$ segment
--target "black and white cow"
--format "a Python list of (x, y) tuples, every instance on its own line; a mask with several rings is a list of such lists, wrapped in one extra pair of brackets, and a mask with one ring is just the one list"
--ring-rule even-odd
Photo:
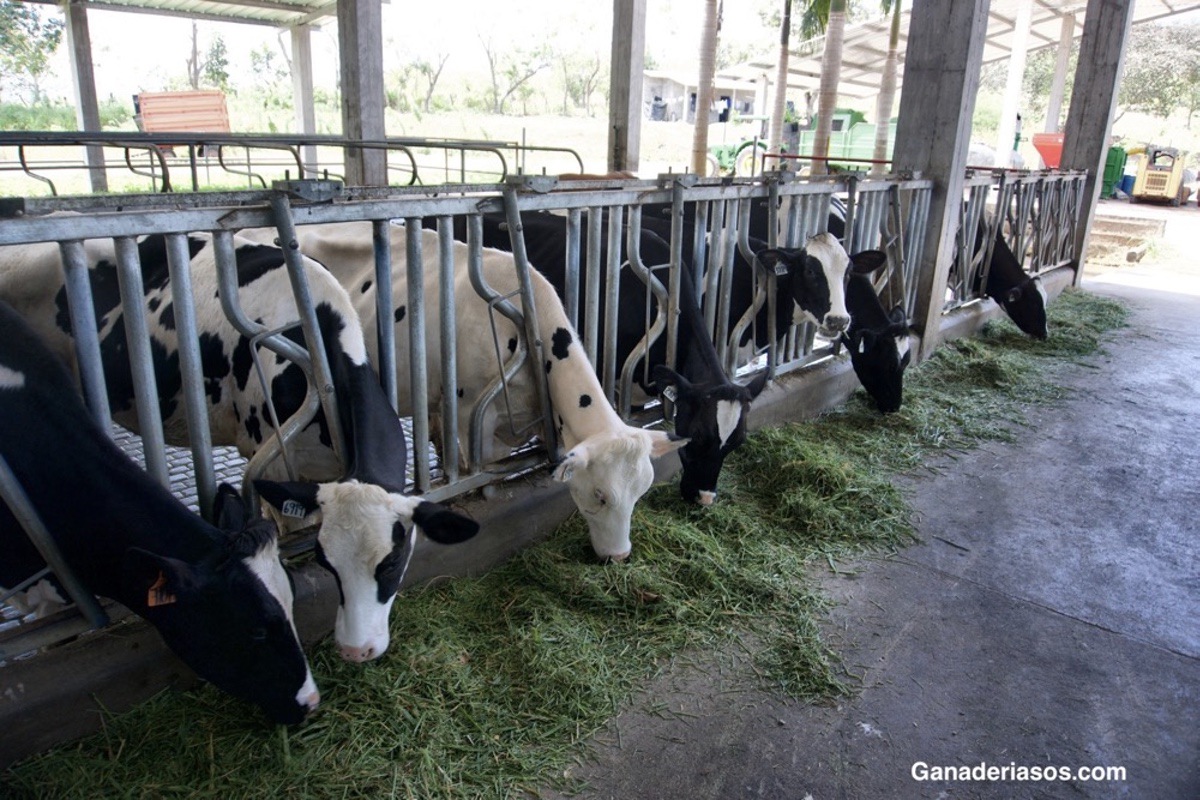
[[(222, 530), (197, 517), (129, 460), (94, 422), (77, 395), (70, 375), (10, 306), (0, 302), (0, 451), (66, 560), (88, 591), (116, 600), (155, 626), (169, 647), (201, 677), (233, 695), (259, 705), (275, 721), (294, 725), (319, 704), (319, 696), (292, 622), (292, 588), (280, 560), (273, 522), (247, 518), (237, 493), (225, 485), (219, 494), (217, 516), (231, 531)], [(15, 585), (46, 566), (9, 509), (0, 502), (0, 584)]]
[[(1031, 277), (1022, 269), (1021, 264), (1003, 237), (1001, 231), (997, 230), (984, 290), (1005, 312), (1017, 327), (1028, 335), (1044, 341), (1048, 336), (1047, 311), (1047, 294), (1040, 277)], [(982, 236), (977, 238), (976, 253), (982, 246)]]
[[(724, 371), (703, 320), (689, 268), (680, 269), (680, 312), (675, 363), (666, 364), (666, 336), (660, 336), (649, 350), (647, 358), (653, 380), (640, 388), (664, 394), (673, 402), (675, 434), (690, 440), (679, 452), (682, 468), (679, 488), (684, 499), (709, 506), (716, 497), (719, 473), (726, 457), (745, 441), (750, 405), (765, 386), (768, 374), (764, 371), (743, 385), (729, 379)], [(526, 212), (520, 216), (529, 263), (552, 283), (561, 296), (566, 282), (567, 220), (558, 214)], [(661, 313), (657, 298), (628, 266), (627, 237), (622, 237), (622, 271), (618, 297), (616, 359), (622, 365), (644, 336), (647, 301), (655, 314)], [(651, 267), (670, 263), (669, 245), (655, 231), (643, 229), (637, 246), (643, 263)], [(511, 237), (503, 215), (483, 215), (483, 245), (510, 251)], [(601, 227), (601, 262), (607, 260), (608, 236), (606, 218)], [(598, 336), (604, 340), (605, 297), (600, 293)], [(587, 252), (589, 229), (585, 224), (580, 231), (580, 252)], [(587, 274), (581, 275), (579, 314), (584, 307)], [(639, 385), (644, 371), (635, 371)]]
[[(566, 455), (553, 474), (556, 480), (567, 483), (574, 501), (588, 523), (592, 548), (601, 557), (620, 561), (631, 552), (630, 529), (634, 504), (653, 484), (652, 460), (687, 444), (664, 433), (626, 425), (610, 405), (552, 285), (535, 271), (531, 273), (540, 337), (547, 351), (544, 365)], [(472, 287), (467, 269), (467, 246), (457, 241), (454, 245), (459, 411), (459, 431), (468, 431), (473, 405), (499, 375), (489, 308)], [(354, 222), (297, 227), (302, 252), (328, 266), (350, 291), (366, 327), (375, 326), (374, 250), (371, 224)], [(427, 365), (430, 408), (437, 408), (442, 384), (439, 353), (440, 329), (438, 234), (422, 231), (425, 282)], [(409, 374), (409, 324), (404, 318), (407, 296), (406, 270), (397, 267), (392, 289), (395, 306), (396, 361), (398, 374)], [(520, 370), (507, 387), (516, 431), (538, 418), (538, 402), (528, 369)], [(516, 294), (518, 284), (512, 255), (489, 248), (483, 250), (483, 274), (491, 286), (502, 295)], [(509, 423), (500, 423), (495, 403), (484, 421), (484, 462), (498, 460), (523, 441), (506, 437)], [(517, 332), (507, 319), (497, 319), (497, 334), (512, 352), (517, 346)], [(407, 230), (395, 224), (391, 228), (391, 253), (407, 253)], [(400, 413), (411, 413), (403, 396)]]
[[(887, 264), (886, 255), (880, 250), (866, 250), (848, 257), (837, 242), (844, 230), (844, 209), (834, 197), (829, 220), (829, 232), (811, 240), (807, 248), (799, 251), (780, 248), (768, 251), (765, 239), (770, 224), (765, 202), (754, 201), (750, 216), (750, 228), (746, 238), (761, 263), (776, 274), (778, 294), (784, 299), (776, 307), (776, 330), (782, 332), (793, 322), (814, 322), (830, 291), (826, 288), (834, 272), (816, 264), (825, 253), (833, 264), (848, 260), (850, 267), (845, 272), (844, 302), (850, 325), (836, 333), (823, 325), (825, 335), (835, 333), (849, 349), (855, 374), (883, 413), (897, 410), (901, 404), (903, 373), (910, 360), (907, 321), (901, 306), (885, 311), (867, 276)], [(731, 288), (731, 319), (737, 319), (752, 301), (754, 280), (752, 269), (738, 248), (734, 257), (734, 278)], [(694, 243), (694, 207), (688, 204), (684, 220), (683, 237), (685, 258), (689, 258)], [(755, 327), (755, 346), (766, 346), (766, 308), (762, 309)], [(670, 206), (648, 206), (645, 212), (649, 218), (662, 220)], [(743, 345), (749, 345), (749, 330), (743, 336)]]
[[(416, 526), (436, 542), (460, 542), (477, 532), (477, 524), (442, 508), (404, 495), (406, 452), (404, 433), (369, 364), (361, 324), (344, 288), (320, 265), (307, 259), (304, 264), (333, 375), (349, 464), (336, 459), (323, 415), (301, 433), (290, 450), (292, 463), (305, 485), (264, 483), (259, 491), (287, 517), (301, 517), (319, 507), (318, 559), (336, 576), (341, 595), (334, 637), (346, 659), (361, 662), (382, 655), (388, 644), (388, 613), (413, 549)], [(214, 249), (210, 234), (192, 234), (187, 237), (210, 425), (214, 444), (236, 445), (242, 454), (250, 458), (271, 434), (264, 390), (254, 375), (250, 342), (228, 322), (219, 304)], [(50, 243), (0, 249), (0, 298), (12, 303), (56, 353), (70, 362), (74, 356), (58, 245)], [(162, 236), (147, 236), (137, 243), (164, 432), (169, 443), (186, 444), (187, 431), (181, 394), (181, 374), (165, 242)], [(110, 239), (85, 241), (109, 400), (115, 419), (133, 429), (137, 425), (122, 308), (117, 287), (114, 245)], [(273, 330), (299, 318), (281, 249), (234, 237), (240, 302), (246, 316)], [(260, 360), (281, 421), (300, 408), (308, 387), (300, 367), (270, 355)], [(269, 477), (284, 477), (277, 461)], [(297, 494), (297, 503), (287, 504), (280, 497)]]

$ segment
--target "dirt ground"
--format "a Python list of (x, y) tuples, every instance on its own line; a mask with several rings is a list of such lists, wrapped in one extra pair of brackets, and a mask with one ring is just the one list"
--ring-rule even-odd
[[(1193, 255), (1200, 240), (1200, 210), (1102, 202), (1098, 214), (1163, 216), (1167, 232), (1139, 264), (1085, 270), (1084, 288), (1125, 301), (1132, 321), (1089, 366), (1068, 366), (1059, 379), (1075, 390), (1063, 407), (1033, 410), (1027, 434), (1014, 443), (991, 443), (904, 481), (919, 517), (921, 542), (892, 558), (865, 559), (821, 578), (834, 603), (824, 628), (858, 685), (853, 695), (832, 704), (797, 704), (761, 691), (751, 668), (737, 652), (698, 656), (674, 664), (592, 742), (589, 757), (570, 771), (590, 785), (579, 798), (796, 798), (1200, 798), (1200, 554), (1195, 535), (1200, 499), (1200, 455), (1196, 451), (1200, 382), (1200, 270)], [(1055, 766), (1055, 780), (1022, 780), (1018, 768)], [(930, 779), (934, 767), (971, 768), (965, 779)], [(1123, 768), (1123, 777), (1101, 772), (1097, 781), (1079, 768)], [(987, 780), (986, 766), (1010, 770)]]

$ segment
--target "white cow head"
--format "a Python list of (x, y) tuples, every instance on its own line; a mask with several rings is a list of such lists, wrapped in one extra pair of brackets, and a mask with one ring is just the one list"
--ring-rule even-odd
[(680, 448), (688, 443), (688, 439), (672, 439), (666, 432), (653, 432), (625, 426), (623, 430), (602, 432), (587, 438), (572, 447), (554, 472), (555, 480), (567, 483), (574, 502), (587, 521), (591, 543), (596, 554), (602, 558), (620, 561), (628, 557), (631, 551), (630, 530), (633, 507), (653, 484), (654, 472), (651, 460)]
[(335, 640), (344, 659), (360, 663), (380, 657), (389, 645), (389, 613), (412, 556), (418, 527), (433, 541), (449, 545), (470, 539), (478, 530), (478, 523), (436, 504), (388, 490), (376, 484), (354, 480), (318, 484), (262, 481), (254, 482), (262, 497), (284, 516), (303, 517), (320, 510), (321, 525), (315, 550), (318, 562), (333, 574), (341, 596), (335, 624)]
[(761, 250), (756, 254), (762, 266), (773, 272), (782, 282), (785, 278), (796, 306), (794, 316), (794, 323), (811, 322), (819, 326), (822, 335), (832, 338), (848, 328), (850, 317), (845, 304), (844, 284), (850, 257), (835, 236), (826, 231), (808, 239), (803, 248), (772, 248)]

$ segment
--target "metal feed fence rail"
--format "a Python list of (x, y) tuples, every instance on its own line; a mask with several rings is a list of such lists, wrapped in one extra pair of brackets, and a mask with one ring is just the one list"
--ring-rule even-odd
[[(416, 185), (487, 180), (503, 181), (513, 173), (543, 170), (584, 172), (583, 158), (572, 148), (537, 145), (516, 141), (399, 137), (363, 141), (335, 135), (241, 134), (206, 132), (169, 132), (151, 133), (114, 131), (101, 133), (69, 132), (0, 132), (0, 174), (22, 175), (54, 196), (61, 195), (53, 175), (84, 176), (91, 170), (125, 171), (144, 181), (151, 192), (198, 191), (206, 187), (232, 183), (254, 189), (267, 189), (276, 179), (341, 178), (344, 152), (351, 149), (378, 150), (385, 154), (389, 184)], [(103, 167), (90, 166), (83, 153), (106, 153)]]
[(1061, 172), (1017, 173), (999, 171), (969, 175), (966, 181), (956, 241), (955, 261), (957, 268), (950, 275), (945, 311), (982, 299), (996, 234), (1000, 232), (1027, 272), (1036, 275), (1076, 263), (1078, 256), (1075, 250), (1086, 172)]
[[(732, 370), (772, 369), (775, 374), (798, 371), (836, 353), (838, 343), (818, 338), (809, 325), (775, 331), (773, 313), (760, 322), (757, 311), (775, 305), (775, 281), (756, 268), (754, 306), (735, 320), (727, 299), (738, 252), (752, 265), (758, 243), (749, 234), (755, 202), (777, 210), (766, 243), (796, 245), (827, 226), (834, 197), (844, 206), (848, 251), (878, 247), (888, 252), (890, 267), (877, 282), (886, 300), (901, 301), (912, 314), (933, 186), (926, 180), (798, 179), (784, 172), (757, 179), (722, 180), (670, 174), (651, 181), (592, 181), (564, 184), (542, 177), (519, 177), (502, 184), (444, 186), (436, 194), (424, 188), (346, 188), (327, 180), (285, 183), (270, 191), (36, 199), (9, 202), (11, 218), (0, 229), (0, 246), (56, 241), (61, 251), (82, 390), (97, 423), (112, 430), (83, 240), (112, 238), (118, 257), (118, 275), (147, 472), (170, 487), (138, 262), (137, 237), (156, 233), (166, 238), (195, 485), (201, 510), (208, 515), (215, 493), (214, 458), (201, 370), (186, 236), (197, 233), (212, 237), (223, 314), (240, 333), (272, 353), (302, 366), (310, 384), (300, 411), (281, 421), (245, 469), (244, 490), (286, 449), (287, 443), (321, 411), (334, 423), (334, 444), (341, 448), (332, 383), (304, 273), (293, 256), (286, 263), (306, 340), (317, 345), (310, 352), (285, 336), (287, 328), (268, 330), (247, 317), (238, 304), (234, 232), (250, 228), (273, 228), (288, 242), (296, 225), (363, 220), (372, 222), (376, 286), (390, 286), (396, 269), (405, 270), (409, 373), (398, 374), (391, 293), (377, 292), (378, 336), (381, 381), (394, 405), (411, 409), (412, 487), (434, 501), (450, 499), (558, 457), (550, 403), (539, 348), (523, 238), (517, 221), (522, 211), (554, 211), (564, 216), (567, 236), (565, 304), (610, 401), (623, 417), (646, 424), (657, 412), (637, 414), (634, 385), (649, 347), (661, 337), (669, 355), (676, 351), (681, 265), (691, 268), (702, 312), (723, 362)], [(455, 310), (453, 243), (457, 231), (467, 242), (467, 269), (474, 292), (519, 330), (516, 347), (505, 357), (497, 342), (498, 377), (469, 412), (466, 431), (457, 430)], [(541, 422), (527, 432), (537, 444), (498, 464), (484, 461), (484, 414), (493, 407), (507, 426), (510, 381), (524, 368), (533, 377)], [(1018, 220), (1063, 220), (1078, 192), (1073, 182), (1049, 175), (1023, 189), (1035, 199), (1020, 217), (1023, 182), (997, 183), (1004, 208), (1015, 207)], [(489, 286), (482, 269), (483, 214), (503, 214), (507, 220), (520, 291), (508, 297)], [(623, 280), (643, 280), (658, 302), (659, 313), (645, 312), (643, 340), (624, 362), (616, 351), (615, 300)], [(667, 263), (646, 263), (639, 237), (648, 206), (669, 209), (671, 222)], [(391, 253), (390, 227), (400, 220), (410, 233), (430, 222), (437, 257), (427, 259), (425, 236), (407, 236), (406, 253)], [(432, 352), (444, 381), (436, 409), (430, 406), (428, 350)], [(1073, 219), (1029, 236), (1062, 243)], [(424, 297), (425, 270), (436, 270), (438, 296)], [(441, 440), (431, 444), (431, 411), (444, 421)], [(23, 646), (0, 638), (0, 661)], [(767, 343), (751, 349), (738, 346), (745, 333)], [(443, 324), (428, 331), (426, 317), (434, 307)], [(979, 203), (994, 186), (990, 177), (979, 182)], [(690, 265), (682, 257), (685, 236), (692, 236)], [(434, 469), (435, 448), (443, 454), (440, 472)], [(465, 463), (455, 458), (464, 439)], [(49, 211), (73, 211), (71, 216), (46, 215)]]

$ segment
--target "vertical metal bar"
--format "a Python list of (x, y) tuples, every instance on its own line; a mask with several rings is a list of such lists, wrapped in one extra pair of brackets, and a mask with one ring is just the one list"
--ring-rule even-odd
[(458, 390), (457, 373), (455, 271), (453, 225), (453, 217), (441, 216), (438, 220), (440, 291), (440, 315), (442, 402), (442, 452), (445, 456), (442, 465), (447, 480), (452, 483), (459, 478), (458, 453)]
[(59, 243), (64, 270), (65, 289), (67, 294), (71, 327), (83, 393), (93, 418), (101, 429), (111, 434), (111, 414), (103, 371), (98, 330), (89, 277), (88, 260), (85, 248), (82, 241), (67, 241)]
[(588, 232), (585, 289), (584, 341), (586, 354), (594, 369), (599, 369), (600, 363), (597, 356), (598, 350), (599, 304), (601, 277), (602, 221), (604, 209), (597, 207), (588, 207)]
[[(683, 186), (677, 182), (672, 187), (671, 225), (670, 242), (670, 267), (668, 289), (666, 356), (666, 364), (673, 369), (678, 361), (678, 333), (680, 310), (681, 276), (679, 271), (685, 268), (682, 264), (682, 252), (685, 220)], [(671, 420), (673, 413), (670, 408), (664, 408), (664, 417)], [(697, 302), (700, 298), (692, 298), (692, 302)]]
[(328, 353), (319, 326), (304, 264), (297, 240), (288, 197), (281, 193), (274, 193), (270, 201), (288, 271), (303, 332), (312, 363), (313, 377), (330, 432), (334, 452), (344, 466), (349, 461), (346, 457), (348, 445), (345, 439), (337, 406), (337, 400)]
[[(777, 295), (777, 281), (769, 278), (766, 282), (767, 302), (767, 326), (768, 378), (773, 379), (780, 361), (777, 350), (779, 334), (776, 316), (777, 303), (780, 302)], [(778, 180), (770, 180), (768, 188), (768, 200), (769, 208), (768, 217), (770, 224), (767, 231), (769, 248), (776, 248), (778, 244), (778, 227), (776, 215), (780, 197)], [(756, 283), (759, 278), (757, 270), (753, 270), (752, 278)], [(730, 342), (730, 349), (734, 349), (734, 343)]]
[(606, 277), (605, 294), (605, 314), (603, 360), (603, 389), (610, 402), (617, 406), (615, 390), (618, 355), (616, 351), (617, 337), (620, 275), (622, 260), (622, 215), (620, 206), (612, 206), (608, 212)]
[(703, 310), (705, 326), (711, 336), (715, 330), (718, 287), (721, 261), (725, 254), (725, 218), (726, 206), (725, 201), (714, 201), (711, 216), (711, 237), (709, 243), (707, 265), (705, 276), (705, 292)]
[(391, 245), (391, 224), (389, 220), (372, 220), (373, 247), (375, 263), (376, 309), (376, 332), (378, 347), (377, 365), (384, 390), (394, 409), (398, 408), (398, 384), (396, 372), (396, 363), (393, 285), (393, 275)]
[(199, 338), (190, 267), (190, 256), (186, 234), (173, 234), (166, 237), (167, 253), (182, 380), (182, 391), (187, 421), (188, 435), (193, 458), (193, 468), (201, 513), (206, 519), (212, 520), (213, 502), (216, 495), (216, 483), (207, 405), (199, 346)]
[(407, 290), (410, 351), (410, 382), (412, 417), (414, 477), (417, 492), (425, 492), (430, 488), (429, 434), (428, 364), (425, 321), (426, 311), (424, 291), (424, 268), (422, 240), (423, 234), (421, 218), (414, 217), (405, 219), (407, 235)]
[(117, 264), (117, 277), (140, 435), (142, 439), (147, 472), (163, 487), (170, 488), (163, 427), (148, 328), (141, 268), (136, 242), (130, 237), (117, 237), (114, 241)]
[(569, 321), (578, 331), (579, 323), (580, 265), (582, 210), (578, 208), (573, 208), (568, 211), (567, 224), (567, 244), (565, 258), (564, 304)]
[(108, 624), (108, 616), (100, 607), (95, 598), (79, 580), (67, 563), (56, 543), (41, 520), (27, 494), (21, 486), (7, 461), (0, 454), (0, 497), (26, 532), (30, 540), (59, 580), (78, 608), (92, 626), (97, 628)]
[(720, 364), (727, 360), (730, 307), (730, 297), (732, 293), (732, 276), (737, 245), (737, 211), (739, 207), (738, 201), (732, 200), (733, 207), (727, 209), (723, 237), (723, 248), (721, 256), (719, 282), (719, 291), (717, 296), (715, 324), (714, 330), (721, 333), (714, 337)]
[[(521, 293), (526, 337), (533, 360), (533, 378), (543, 419), (543, 436), (548, 455), (553, 461), (558, 459), (558, 438), (546, 373), (542, 366), (546, 360), (544, 343), (540, 334), (537, 309), (531, 279), (515, 186), (507, 185), (504, 189), (504, 203)], [(598, 310), (590, 301), (591, 295), (598, 292), (598, 276), (591, 276), (592, 260), (589, 256), (589, 283), (588, 290), (591, 321), (596, 321)], [(600, 209), (589, 209), (589, 231), (593, 223), (599, 228)], [(589, 239), (589, 252), (594, 243), (598, 250), (599, 234)]]

